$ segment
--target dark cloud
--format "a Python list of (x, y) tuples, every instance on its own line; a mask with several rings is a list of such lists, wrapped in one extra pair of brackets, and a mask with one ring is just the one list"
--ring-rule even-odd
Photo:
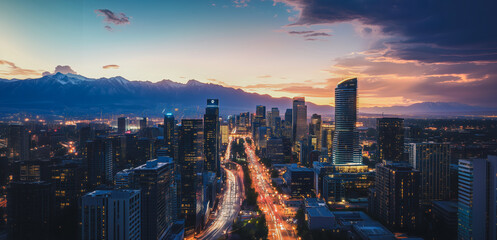
[[(115, 13), (110, 10), (106, 9), (98, 9), (94, 12), (99, 16), (103, 16), (104, 18), (104, 22), (111, 24), (120, 25), (125, 25), (130, 23), (130, 18), (123, 13)], [(106, 24), (105, 28), (109, 31), (113, 31), (112, 27)]]
[(332, 36), (332, 35), (327, 33), (321, 32), (315, 32), (313, 33), (304, 35), (304, 37), (314, 37), (323, 36), (327, 37), (328, 36)]
[(313, 33), (316, 31), (312, 31), (308, 30), (310, 31), (290, 31), (287, 33), (292, 34), (300, 35)]
[(73, 74), (77, 74), (70, 66), (66, 65), (59, 65), (57, 66), (56, 66), (54, 71), (55, 72), (51, 73), (47, 71), (42, 74), (43, 76), (55, 74), (59, 72), (63, 74), (69, 74), (67, 73)]
[(380, 26), (383, 32), (396, 38), (389, 41), (387, 45), (391, 50), (386, 53), (390, 56), (397, 56), (404, 59), (413, 59), (428, 62), (450, 62), (490, 60), (497, 61), (497, 32), (492, 27), (497, 21), (497, 15), (495, 11), (497, 7), (497, 1), (480, 1), (474, 2), (459, 0), (418, 0), (414, 1), (376, 0), (367, 1), (359, 0), (274, 0), (288, 3), (300, 11), (300, 16), (295, 25), (305, 25), (335, 23), (357, 20), (367, 25)]
[(372, 28), (366, 27), (362, 29), (362, 33), (367, 34), (373, 33), (371, 32), (373, 31)]
[[(497, 103), (494, 99), (497, 91), (497, 63), (467, 62), (451, 62), (434, 64), (417, 61), (410, 61), (386, 58), (379, 53), (367, 55), (356, 55), (348, 57), (338, 58), (334, 67), (330, 72), (335, 75), (348, 76), (358, 76), (360, 93), (380, 98), (401, 97), (414, 101), (447, 102), (456, 102), (478, 106), (497, 107)], [(330, 80), (331, 87), (336, 83), (335, 79)]]
[(308, 30), (298, 31), (294, 30), (292, 31), (288, 31), (288, 34), (292, 35), (301, 36), (306, 40), (309, 41), (319, 40), (314, 37), (328, 37), (332, 36), (331, 34), (321, 31)]

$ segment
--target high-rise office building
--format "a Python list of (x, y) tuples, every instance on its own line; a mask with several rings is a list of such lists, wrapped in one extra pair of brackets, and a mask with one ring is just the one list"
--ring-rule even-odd
[(110, 239), (137, 240), (141, 239), (141, 215), (140, 190), (123, 190), (99, 190), (89, 193), (82, 197), (81, 204), (81, 239), (85, 240), (100, 239)]
[(377, 118), (377, 145), (378, 147), (377, 152), (379, 161), (385, 161), (400, 162), (404, 161), (403, 157), (404, 151), (404, 120), (400, 118)]
[(220, 176), (220, 158), (219, 154), (220, 138), (220, 132), (219, 109), (219, 99), (207, 99), (207, 105), (206, 112), (204, 115), (204, 147), (205, 157), (204, 166), (204, 170), (214, 172), (216, 176)]
[(80, 152), (84, 152), (86, 142), (94, 138), (95, 132), (89, 125), (85, 125), (80, 128), (79, 129), (79, 142), (78, 149)]
[(257, 105), (256, 108), (256, 113), (254, 117), (253, 116), (252, 127), (252, 134), (254, 139), (258, 138), (258, 134), (260, 126), (261, 127), (265, 127), (267, 123), (266, 122), (266, 107), (261, 105)]
[(295, 97), (293, 98), (292, 121), (292, 138), (294, 143), (303, 140), (308, 132), (307, 129), (308, 128), (307, 121), (307, 107), (305, 104), (305, 98), (303, 97)]
[(479, 239), (486, 240), (497, 239), (497, 156), (488, 156), (488, 159), (479, 159), (459, 160), (458, 189), (458, 239), (463, 240)]
[(357, 78), (349, 78), (351, 79), (346, 79), (338, 83), (335, 89), (335, 135), (333, 139), (333, 164), (362, 164), (361, 148), (359, 144), (359, 136), (356, 130), (357, 106)]
[(229, 125), (225, 123), (224, 123), (220, 125), (221, 143), (223, 145), (227, 145), (229, 141), (229, 136), (230, 132), (229, 129)]
[(12, 164), (11, 171), (12, 176), (14, 181), (34, 181), (32, 182), (41, 181), (48, 181), (50, 178), (50, 168), (51, 162), (48, 160), (36, 160), (32, 161), (17, 161)]
[(347, 165), (333, 165), (333, 168), (329, 174), (323, 178), (323, 191), (322, 189), (323, 198), (329, 203), (344, 201), (348, 201), (352, 199), (362, 198), (366, 198), (368, 195), (369, 188), (373, 186), (375, 181), (373, 172), (368, 172), (368, 165), (355, 165), (351, 166)]
[(57, 214), (64, 212), (72, 212), (73, 210), (78, 208), (78, 200), (86, 190), (87, 184), (87, 169), (81, 161), (71, 160), (67, 160), (50, 167), (50, 181), (54, 187), (55, 191), (55, 205)]
[(159, 157), (158, 159), (150, 160), (145, 164), (132, 169), (133, 174), (131, 186), (133, 188), (141, 190), (141, 239), (148, 240), (154, 240), (163, 239), (167, 234), (168, 230), (173, 224), (176, 217), (174, 213), (176, 201), (175, 190), (174, 165), (171, 157)]
[(328, 156), (331, 161), (333, 150), (333, 145), (334, 129), (334, 125), (328, 122), (323, 122), (321, 128), (322, 126), (322, 140), (321, 138), (322, 143), (321, 146), (322, 146), (321, 150), (323, 153), (327, 153)]
[(274, 137), (267, 140), (267, 149), (266, 154), (267, 158), (271, 159), (272, 164), (279, 163), (283, 163), (284, 159), (285, 152), (284, 151), (284, 147), (283, 140), (280, 138), (274, 138)]
[(204, 154), (204, 145), (203, 126), (202, 119), (182, 119), (179, 138), (179, 161), (181, 178), (180, 191), (180, 206), (181, 204), (180, 216), (185, 219), (185, 231), (186, 235), (189, 235), (200, 230), (203, 216), (203, 211), (204, 193), (203, 188)]
[(284, 119), (284, 121), (290, 124), (291, 126), (292, 124), (293, 115), (292, 111), (294, 110), (290, 109), (286, 109)]
[(266, 107), (261, 105), (257, 105), (256, 108), (256, 115), (255, 117), (257, 118), (266, 119)]
[(128, 129), (128, 121), (129, 121), (127, 117), (119, 117), (118, 120), (118, 133), (120, 134), (124, 134)]
[(322, 131), (322, 127), (321, 115), (316, 114), (312, 114), (311, 121), (309, 125), (309, 136), (311, 139), (311, 143), (313, 147), (313, 150), (316, 150), (321, 151), (322, 141), (321, 137)]
[(104, 137), (99, 137), (94, 140), (86, 142), (86, 155), (88, 171), (88, 182), (90, 189), (102, 184), (112, 183), (113, 177), (113, 163), (112, 144), (111, 140)]
[(175, 129), (175, 119), (173, 114), (169, 113), (167, 113), (164, 117), (164, 124), (163, 129), (164, 127), (164, 146), (167, 150), (167, 152), (169, 156), (174, 158), (174, 139), (175, 133), (174, 135)]
[(140, 121), (139, 123), (140, 125), (140, 130), (142, 131), (146, 129), (147, 127), (147, 117), (143, 117)]
[(450, 188), (450, 145), (447, 143), (440, 143), (427, 142), (423, 143), (410, 143), (408, 146), (409, 158), (409, 162), (413, 168), (420, 171), (421, 177), (420, 182), (421, 188), (420, 203), (424, 205), (429, 205), (433, 201), (438, 200), (449, 200)]
[(293, 197), (309, 197), (315, 192), (314, 185), (315, 180), (314, 177), (314, 172), (311, 168), (294, 167), (292, 166), (288, 168), (283, 177), (284, 177), (290, 189), (290, 195)]
[(53, 185), (48, 182), (42, 181), (38, 182), (12, 182), (7, 191), (7, 202), (9, 233), (9, 239), (17, 240), (34, 239), (48, 240), (52, 239), (54, 219), (54, 190)]
[(270, 112), (268, 112), (267, 126), (272, 128), (274, 133), (275, 126), (277, 123), (276, 124), (276, 119), (279, 118), (281, 120), (279, 109), (275, 107), (273, 107)]
[(29, 136), (28, 132), (24, 126), (20, 125), (9, 125), (8, 129), (7, 148), (8, 152), (7, 155), (11, 161), (25, 161), (29, 159)]
[(376, 179), (375, 188), (376, 198), (374, 201), (374, 215), (382, 222), (394, 229), (403, 230), (415, 230), (417, 223), (417, 213), (419, 205), (419, 181), (420, 175), (419, 171), (413, 169), (406, 163), (390, 163), (385, 162), (376, 166)]

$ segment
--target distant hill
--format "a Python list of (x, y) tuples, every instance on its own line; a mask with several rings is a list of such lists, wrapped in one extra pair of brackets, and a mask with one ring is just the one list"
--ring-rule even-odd
[[(165, 112), (173, 112), (180, 117), (200, 117), (205, 112), (206, 98), (218, 98), (220, 102), (220, 108), (221, 114), (229, 114), (247, 111), (254, 112), (256, 105), (265, 105), (269, 111), (271, 107), (278, 107), (282, 116), (287, 108), (291, 108), (293, 101), (289, 98), (274, 98), (268, 95), (261, 95), (219, 85), (202, 83), (195, 80), (189, 80), (186, 84), (174, 82), (170, 80), (163, 80), (155, 83), (148, 81), (130, 81), (122, 77), (102, 78), (96, 79), (88, 78), (78, 75), (58, 73), (35, 79), (15, 80), (0, 79), (0, 112), (11, 113), (22, 111), (39, 114), (62, 114), (66, 116), (86, 114), (91, 115), (98, 115), (102, 112), (115, 114), (126, 113), (142, 114), (149, 116), (158, 116)], [(319, 113), (330, 116), (334, 113), (332, 106), (324, 106), (308, 103), (308, 114)]]

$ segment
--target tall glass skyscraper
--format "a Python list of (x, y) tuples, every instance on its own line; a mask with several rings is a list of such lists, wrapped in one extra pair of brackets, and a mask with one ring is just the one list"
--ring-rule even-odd
[(307, 117), (307, 107), (305, 104), (305, 98), (303, 97), (295, 97), (293, 99), (292, 122), (293, 126), (292, 128), (293, 133), (292, 135), (293, 141), (295, 144), (295, 142), (303, 140), (308, 132)]
[(460, 159), (458, 167), (458, 239), (462, 240), (483, 239), (497, 239), (497, 156), (488, 155), (488, 159)]
[(401, 118), (377, 118), (377, 146), (378, 160), (380, 161), (404, 162), (404, 120)]
[(163, 125), (164, 131), (164, 146), (166, 149), (168, 156), (172, 157), (176, 157), (174, 155), (174, 137), (175, 119), (173, 114), (171, 113), (167, 113), (164, 117), (164, 127)]
[(204, 116), (204, 147), (205, 155), (204, 170), (214, 172), (218, 176), (220, 176), (220, 168), (219, 147), (220, 133), (219, 110), (219, 99), (207, 99), (207, 105), (206, 112)]
[(182, 119), (179, 138), (179, 161), (181, 178), (180, 191), (181, 216), (185, 219), (185, 234), (189, 235), (200, 230), (203, 217), (203, 212), (204, 192), (203, 188), (204, 154), (204, 129), (202, 119)]
[(335, 133), (333, 141), (333, 164), (340, 165), (346, 164), (351, 165), (362, 164), (361, 153), (361, 149), (359, 143), (359, 136), (356, 130), (357, 108), (357, 78), (349, 78), (338, 83), (335, 89)]

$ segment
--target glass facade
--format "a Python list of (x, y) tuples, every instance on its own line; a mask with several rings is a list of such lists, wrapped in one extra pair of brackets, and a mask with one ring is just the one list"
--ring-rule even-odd
[(333, 163), (338, 165), (345, 164), (362, 164), (361, 149), (359, 143), (359, 136), (356, 130), (357, 98), (357, 78), (352, 78), (341, 81), (337, 86), (335, 90), (335, 135), (333, 141)]

